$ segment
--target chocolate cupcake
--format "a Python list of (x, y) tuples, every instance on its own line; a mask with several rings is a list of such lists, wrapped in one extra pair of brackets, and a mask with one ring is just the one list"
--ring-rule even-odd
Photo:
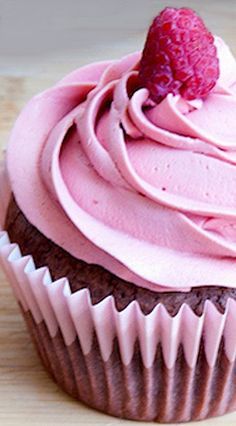
[(229, 49), (221, 39), (210, 34), (199, 17), (192, 10), (167, 8), (152, 22), (142, 54), (136, 53), (117, 61), (95, 63), (75, 71), (52, 88), (32, 99), (18, 118), (8, 144), (5, 171), (1, 176), (1, 213), (4, 230), (0, 234), (0, 258), (11, 283), (34, 342), (45, 367), (59, 385), (74, 397), (97, 409), (122, 418), (166, 422), (189, 421), (222, 414), (234, 410), (236, 405), (236, 379), (235, 368), (236, 346), (236, 206), (235, 163), (236, 63)]

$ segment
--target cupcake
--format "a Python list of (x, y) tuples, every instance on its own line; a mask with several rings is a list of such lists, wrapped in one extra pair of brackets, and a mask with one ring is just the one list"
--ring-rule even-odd
[(55, 381), (69, 394), (96, 409), (121, 418), (170, 422), (198, 420), (232, 411), (236, 406), (236, 377), (235, 368), (236, 346), (236, 190), (235, 154), (236, 63), (228, 47), (220, 38), (212, 36), (196, 13), (189, 9), (166, 8), (152, 22), (143, 51), (118, 60), (95, 63), (76, 70), (50, 89), (33, 98), (21, 113), (12, 131), (1, 176), (1, 216), (4, 230), (0, 234), (0, 258), (15, 294), (42, 362)]

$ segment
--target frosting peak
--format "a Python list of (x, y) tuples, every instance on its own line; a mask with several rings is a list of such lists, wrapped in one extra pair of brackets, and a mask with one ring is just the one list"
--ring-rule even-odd
[(28, 104), (20, 116), (12, 133), (7, 155), (9, 176), (17, 202), (31, 223), (49, 238), (75, 256), (91, 263), (98, 263), (124, 279), (132, 281), (139, 285), (159, 291), (174, 290), (188, 290), (191, 286), (211, 285), (236, 286), (235, 260), (236, 254), (236, 63), (228, 48), (221, 39), (215, 38), (220, 64), (220, 77), (213, 91), (203, 100), (185, 101), (179, 96), (168, 95), (159, 105), (150, 102), (148, 90), (139, 87), (137, 75), (140, 54), (136, 53), (117, 61), (95, 64), (79, 69), (61, 81), (58, 85), (36, 97)]

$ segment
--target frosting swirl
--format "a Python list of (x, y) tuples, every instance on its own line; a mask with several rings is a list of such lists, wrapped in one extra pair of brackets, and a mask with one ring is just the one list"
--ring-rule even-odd
[(192, 287), (206, 285), (236, 286), (236, 120), (236, 63), (228, 48), (221, 39), (216, 38), (220, 67), (220, 77), (216, 87), (206, 99), (186, 102), (179, 96), (168, 95), (160, 104), (155, 105), (150, 101), (148, 91), (138, 86), (138, 66), (140, 54), (136, 53), (117, 61), (97, 63), (81, 68), (68, 76), (51, 89), (33, 98), (19, 117), (13, 130), (7, 152), (7, 163), (12, 188), (18, 204), (30, 222), (49, 238), (73, 255), (90, 263), (97, 263), (123, 278), (134, 282), (138, 285), (159, 291), (174, 290), (185, 291)]

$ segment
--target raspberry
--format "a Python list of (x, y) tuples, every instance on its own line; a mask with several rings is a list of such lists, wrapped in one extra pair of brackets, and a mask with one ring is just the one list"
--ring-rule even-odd
[(177, 9), (175, 8), (165, 8), (153, 21), (148, 33), (140, 64), (139, 77), (141, 86), (145, 87), (149, 90), (151, 99), (158, 104), (168, 93), (179, 94), (186, 99), (189, 100), (206, 97), (215, 85), (219, 76), (219, 62), (213, 36), (208, 30), (202, 20), (193, 10), (186, 8)]

